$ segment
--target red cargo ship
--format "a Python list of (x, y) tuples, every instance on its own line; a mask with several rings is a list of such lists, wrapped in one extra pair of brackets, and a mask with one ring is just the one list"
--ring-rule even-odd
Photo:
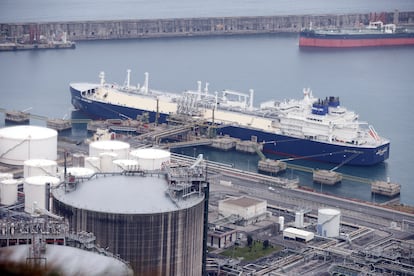
[(369, 26), (363, 28), (345, 29), (305, 29), (300, 32), (299, 45), (301, 47), (314, 47), (337, 48), (370, 47), (385, 46), (414, 45), (414, 31), (411, 31), (405, 28), (397, 28), (395, 24), (384, 24), (380, 21), (370, 22)]

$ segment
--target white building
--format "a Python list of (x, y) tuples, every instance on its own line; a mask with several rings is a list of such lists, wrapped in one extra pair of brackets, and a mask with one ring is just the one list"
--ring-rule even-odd
[(314, 239), (314, 233), (290, 227), (283, 230), (283, 236), (284, 238), (291, 239), (304, 242), (308, 242)]
[(254, 223), (263, 219), (271, 214), (267, 211), (267, 201), (244, 196), (237, 198), (230, 198), (219, 201), (218, 209), (221, 216), (227, 217), (232, 215), (236, 215), (241, 218), (244, 225)]

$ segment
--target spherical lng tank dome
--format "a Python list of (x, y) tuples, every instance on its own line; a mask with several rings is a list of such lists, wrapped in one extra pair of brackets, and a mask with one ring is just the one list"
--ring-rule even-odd
[(168, 151), (160, 149), (149, 148), (146, 148), (142, 149), (137, 149), (133, 151), (130, 152), (131, 157), (137, 160), (139, 165), (142, 170), (157, 170), (162, 169), (163, 165), (170, 162), (171, 153)]
[(318, 210), (318, 214), (317, 231), (319, 235), (326, 237), (338, 237), (339, 235), (340, 221), (340, 211), (336, 209), (326, 208), (322, 208)]
[(38, 126), (31, 126), (26, 125), (22, 126), (17, 126), (1, 128), (0, 131), (0, 162), (13, 165), (23, 165), (24, 160), (41, 158), (42, 159), (55, 160), (57, 159), (57, 131), (52, 129)]
[(204, 210), (204, 196), (189, 197), (177, 203), (171, 199), (167, 193), (168, 182), (164, 176), (118, 175), (104, 177), (98, 176), (88, 181), (82, 182), (73, 192), (65, 192), (64, 186), (53, 191), (53, 212), (68, 219), (71, 230), (91, 232), (95, 234), (97, 243), (104, 248), (109, 246), (111, 251), (130, 263), (136, 275), (201, 275)]
[[(130, 268), (124, 263), (122, 261), (93, 252), (84, 250), (78, 248), (67, 246), (48, 244), (47, 245), (46, 249), (41, 256), (47, 259), (47, 265), (51, 265), (59, 271), (59, 273), (50, 273), (48, 274), (65, 275), (112, 275), (129, 276), (133, 274)], [(15, 245), (17, 246), (12, 246), (0, 248), (3, 260), (21, 263), (26, 263), (28, 255), (30, 249), (30, 245)]]
[(127, 143), (121, 141), (113, 140), (103, 140), (101, 141), (97, 141), (90, 143), (89, 148), (89, 156), (92, 157), (99, 157), (100, 154), (105, 152), (109, 152), (116, 153), (118, 159), (127, 159), (129, 154), (130, 149), (130, 145)]

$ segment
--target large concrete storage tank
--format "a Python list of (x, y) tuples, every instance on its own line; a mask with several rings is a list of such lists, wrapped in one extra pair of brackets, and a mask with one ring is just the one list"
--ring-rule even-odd
[(92, 157), (99, 157), (101, 153), (105, 153), (109, 152), (114, 153), (116, 154), (118, 159), (128, 159), (130, 149), (130, 145), (127, 143), (121, 141), (111, 140), (101, 140), (103, 141), (98, 141), (92, 142), (89, 146), (89, 156)]
[(339, 235), (340, 221), (340, 211), (336, 209), (324, 208), (322, 208), (318, 210), (318, 214), (317, 231), (318, 235), (325, 237), (338, 237)]
[(23, 186), (25, 197), (25, 212), (32, 213), (35, 211), (33, 205), (35, 201), (40, 209), (47, 209), (48, 203), (49, 205), (49, 200), (46, 196), (46, 185), (48, 184), (52, 187), (57, 186), (60, 182), (59, 178), (50, 176), (33, 176), (24, 179), (24, 188)]
[(57, 162), (53, 160), (41, 159), (30, 159), (25, 161), (24, 162), (24, 178), (30, 177), (32, 176), (43, 175), (56, 176), (57, 174)]
[(23, 165), (24, 160), (33, 159), (40, 159), (57, 160), (57, 131), (48, 128), (36, 126), (25, 126), (18, 126), (8, 127), (0, 129), (0, 162), (12, 165)]
[(141, 170), (160, 170), (165, 165), (163, 164), (168, 164), (170, 162), (171, 154), (169, 151), (164, 150), (160, 149), (149, 148), (146, 148), (142, 149), (137, 149), (130, 152), (130, 154), (131, 158), (136, 159)]
[(193, 275), (198, 276), (202, 274), (203, 223), (204, 215), (204, 194), (197, 193), (176, 201), (166, 194), (168, 187), (168, 182), (164, 175), (155, 175), (135, 176), (131, 175), (117, 175), (113, 176), (98, 177), (82, 183), (71, 192), (65, 192), (62, 187), (53, 191), (53, 208), (55, 213), (68, 219), (71, 230), (93, 232), (96, 237), (96, 242), (102, 247), (109, 247), (111, 251), (130, 263), (136, 275)]

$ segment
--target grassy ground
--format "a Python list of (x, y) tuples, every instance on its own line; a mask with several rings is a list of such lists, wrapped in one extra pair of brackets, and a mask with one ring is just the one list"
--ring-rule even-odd
[(251, 247), (248, 246), (244, 247), (233, 246), (222, 252), (221, 255), (222, 255), (233, 258), (241, 258), (246, 261), (251, 261), (268, 255), (274, 252), (276, 252), (282, 250), (282, 247), (278, 246), (269, 245), (266, 249), (263, 247), (263, 243), (259, 241), (254, 241)]

